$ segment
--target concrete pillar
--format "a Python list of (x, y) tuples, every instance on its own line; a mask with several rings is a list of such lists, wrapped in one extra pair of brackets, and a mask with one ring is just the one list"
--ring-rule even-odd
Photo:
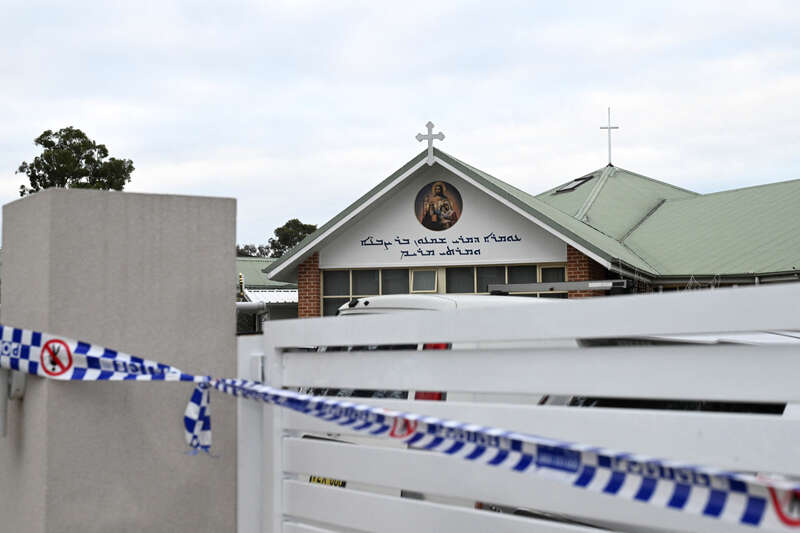
[[(188, 372), (235, 377), (235, 200), (227, 199), (78, 190), (50, 189), (3, 206), (2, 323), (76, 338), (176, 366)], [(235, 531), (236, 412), (234, 400), (211, 393), (215, 458), (184, 455), (182, 416), (192, 385), (176, 383), (61, 383), (29, 376), (24, 400), (10, 402), (7, 437), (0, 440), (0, 531), (23, 531), (32, 533), (169, 532), (206, 532)]]

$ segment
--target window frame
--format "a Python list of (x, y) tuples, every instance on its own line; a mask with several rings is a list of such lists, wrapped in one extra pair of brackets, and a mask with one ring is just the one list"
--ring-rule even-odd
[[(567, 266), (566, 262), (560, 262), (556, 263), (548, 262), (542, 263), (525, 263), (503, 264), (472, 265), (473, 271), (473, 293), (446, 293), (446, 274), (443, 279), (445, 280), (443, 289), (446, 294), (480, 294), (487, 295), (492, 293), (487, 291), (483, 292), (477, 292), (478, 280), (477, 269), (483, 267), (504, 267), (504, 283), (508, 285), (509, 273), (509, 267), (524, 266), (536, 266), (537, 283), (542, 283), (542, 268), (562, 268), (564, 272), (564, 279), (567, 280)], [(520, 291), (518, 292), (510, 292), (509, 295), (536, 295), (537, 298), (540, 294), (555, 294), (568, 293), (568, 291)], [(462, 268), (470, 265), (455, 265), (447, 267), (440, 267), (445, 273), (448, 268)]]
[[(336, 299), (340, 299), (349, 301), (355, 298), (361, 298), (380, 295), (383, 295), (383, 276), (382, 274), (384, 270), (406, 270), (409, 276), (409, 295), (411, 292), (411, 268), (334, 268), (332, 269), (321, 269), (319, 272), (320, 288), (319, 292), (320, 302), (320, 310), (321, 316), (333, 316), (331, 315), (324, 315), (324, 308), (325, 300)], [(358, 294), (353, 292), (353, 271), (378, 271), (378, 294)], [(324, 281), (325, 273), (334, 271), (343, 272), (348, 272), (348, 289), (347, 294), (341, 295), (324, 295)], [(398, 295), (403, 293), (394, 293)]]
[[(409, 281), (409, 294), (437, 294), (439, 286), (438, 279), (438, 267), (422, 267), (418, 268), (410, 268), (409, 271), (410, 278)], [(413, 285), (414, 277), (414, 273), (422, 271), (429, 272), (433, 272), (434, 276), (434, 286), (433, 290), (415, 290)]]
[[(334, 299), (349, 300), (379, 295), (383, 295), (383, 270), (406, 270), (408, 274), (408, 280), (409, 294), (490, 294), (490, 292), (478, 292), (478, 268), (485, 267), (504, 267), (504, 283), (508, 284), (509, 274), (509, 267), (524, 266), (536, 266), (537, 283), (542, 283), (542, 268), (561, 268), (564, 272), (564, 278), (567, 282), (567, 262), (545, 262), (540, 263), (485, 264), (479, 265), (460, 265), (425, 267), (393, 268), (344, 268), (320, 269), (320, 288), (319, 292), (321, 316), (324, 316), (324, 305), (326, 299)], [(473, 268), (473, 291), (462, 293), (447, 293), (446, 280), (446, 272), (448, 268)], [(371, 270), (378, 272), (378, 294), (353, 294), (353, 271), (362, 271)], [(333, 271), (348, 271), (348, 293), (344, 295), (324, 295), (324, 273)], [(434, 275), (434, 290), (415, 291), (413, 287), (414, 273), (419, 271), (432, 271)], [(523, 292), (510, 292), (509, 295), (520, 296), (532, 296), (537, 297), (541, 294), (565, 294), (569, 291), (543, 291), (533, 292), (525, 291)]]

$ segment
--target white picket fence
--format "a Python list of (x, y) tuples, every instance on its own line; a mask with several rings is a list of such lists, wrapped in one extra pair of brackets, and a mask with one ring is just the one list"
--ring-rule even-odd
[[(800, 421), (792, 404), (800, 404), (800, 344), (760, 346), (716, 345), (557, 347), (575, 339), (800, 330), (800, 284), (638, 296), (621, 296), (490, 311), (428, 312), (267, 322), (263, 337), (239, 337), (240, 378), (263, 379), (271, 386), (442, 391), (474, 401), (357, 400), (373, 405), (649, 455), (748, 472), (769, 472), (800, 477)], [(584, 523), (619, 531), (753, 531), (746, 527), (577, 489), (530, 473), (520, 474), (435, 453), (406, 449), (395, 441), (350, 434), (354, 431), (294, 412), (239, 399), (238, 531), (242, 533), (403, 532), (561, 532), (598, 531)], [(527, 401), (545, 395), (788, 403), (784, 415), (568, 407), (540, 405)], [(443, 351), (286, 351), (298, 347), (412, 344), (447, 341), (466, 348)], [(516, 516), (473, 508), (477, 501), (571, 518), (575, 523)], [(346, 489), (309, 483), (309, 474), (347, 481)], [(401, 490), (424, 494), (424, 500), (401, 497)], [(494, 392), (508, 395), (503, 403), (486, 401)], [(328, 436), (334, 440), (303, 438), (309, 435)]]

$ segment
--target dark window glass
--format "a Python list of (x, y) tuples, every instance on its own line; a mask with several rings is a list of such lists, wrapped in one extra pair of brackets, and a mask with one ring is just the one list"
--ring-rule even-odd
[(335, 316), (339, 307), (350, 300), (347, 298), (323, 298), (323, 316)]
[(446, 268), (446, 293), (474, 293), (474, 269), (471, 267), (459, 267), (457, 268)]
[(379, 274), (378, 270), (352, 270), (352, 295), (377, 295), (379, 291), (379, 283), (378, 278)]
[(505, 267), (501, 266), (497, 267), (477, 267), (477, 292), (488, 292), (488, 285), (493, 284), (505, 284)]
[(562, 266), (557, 268), (542, 268), (542, 282), (561, 282), (565, 281), (565, 270)]
[(508, 266), (508, 284), (537, 283), (537, 267), (534, 265), (526, 265), (522, 266)]
[(393, 269), (391, 270), (382, 270), (382, 294), (409, 294), (409, 273), (407, 269)]
[(552, 293), (548, 292), (546, 293), (540, 293), (539, 297), (546, 298), (558, 298), (565, 299), (568, 297), (567, 293)]
[(343, 270), (345, 271), (323, 271), (323, 295), (350, 295), (349, 286), (350, 279), (349, 276), (349, 271)]
[(433, 270), (422, 270), (418, 271), (413, 271), (413, 291), (432, 291), (436, 290), (436, 272)]

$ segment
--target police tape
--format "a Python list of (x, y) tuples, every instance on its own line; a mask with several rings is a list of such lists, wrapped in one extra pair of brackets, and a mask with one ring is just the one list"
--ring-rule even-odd
[(178, 381), (195, 383), (196, 387), (187, 407), (185, 417), (186, 441), (192, 450), (210, 451), (211, 441), (211, 422), (208, 410), (209, 400), (208, 390), (213, 378), (209, 376), (195, 376), (184, 372), (172, 366), (87, 343), (45, 333), (0, 325), (0, 368), (22, 372), (40, 377), (62, 381)]
[(413, 448), (436, 451), (466, 460), (522, 473), (531, 472), (578, 488), (728, 522), (767, 529), (794, 529), (800, 527), (800, 484), (780, 478), (734, 472), (568, 442), (405, 412), (394, 411), (334, 398), (313, 396), (270, 387), (261, 383), (238, 379), (215, 379), (209, 376), (194, 376), (171, 366), (85, 343), (34, 331), (0, 326), (0, 368), (20, 371), (46, 378), (67, 381), (174, 381), (190, 382), (196, 385), (184, 414), (185, 439), (191, 450), (210, 452), (211, 426), (209, 406), (211, 388), (236, 397), (263, 402), (295, 411), (375, 436), (400, 439)]

